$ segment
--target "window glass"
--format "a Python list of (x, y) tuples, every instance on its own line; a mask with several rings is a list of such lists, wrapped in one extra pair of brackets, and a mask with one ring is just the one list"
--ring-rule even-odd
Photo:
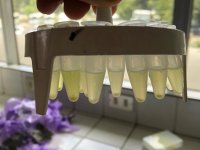
[(200, 91), (200, 76), (199, 78), (200, 72), (200, 67), (199, 63), (200, 57), (200, 0), (194, 0), (193, 15), (192, 19), (192, 23), (191, 27), (189, 44), (188, 53), (188, 62), (187, 66), (188, 72), (187, 71), (188, 79), (188, 88), (193, 90), (197, 90)]
[(121, 2), (118, 8), (116, 15), (114, 15), (115, 22), (117, 17), (123, 20), (141, 19), (146, 20), (162, 20), (170, 22), (172, 21), (173, 13), (173, 8), (174, 0), (161, 0), (157, 1), (153, 0), (125, 0)]
[[(119, 5), (116, 13), (113, 17), (114, 21), (114, 24), (118, 24), (125, 21), (137, 19), (140, 19), (148, 21), (153, 20), (162, 20), (171, 23), (173, 18), (173, 12), (174, 0), (122, 0), (122, 1)], [(129, 80), (127, 72), (125, 72), (124, 78), (125, 80)], [(147, 82), (150, 83), (150, 80)]]
[(0, 61), (5, 61), (6, 59), (5, 52), (5, 48), (3, 34), (3, 29), (2, 25), (1, 14), (0, 15)]
[[(70, 19), (68, 18), (67, 18), (63, 12), (63, 6), (60, 6), (54, 14), (50, 15), (44, 15), (38, 12), (36, 8), (35, 0), (31, 0), (27, 1), (28, 0), (15, 1), (13, 0), (14, 10), (15, 26), (15, 30), (17, 39), (19, 55), (20, 63), (23, 64), (27, 65), (31, 65), (31, 63), (30, 58), (25, 58), (24, 55), (24, 45), (25, 43), (24, 34), (31, 30), (35, 29), (38, 25), (43, 24), (54, 23), (60, 21), (65, 21)], [(174, 0), (161, 0), (157, 1), (153, 0), (123, 0), (118, 7), (118, 9), (114, 16), (113, 15), (114, 23), (116, 24), (120, 23), (126, 20), (137, 19), (143, 19), (147, 20), (154, 19), (159, 20), (161, 19), (166, 21), (171, 22), (172, 18), (173, 6)], [(90, 12), (81, 20), (95, 20), (95, 15), (91, 9)]]

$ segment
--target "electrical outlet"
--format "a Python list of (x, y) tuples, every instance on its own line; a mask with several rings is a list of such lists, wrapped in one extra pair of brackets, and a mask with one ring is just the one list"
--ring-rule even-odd
[(113, 97), (112, 94), (109, 94), (109, 105), (110, 107), (119, 109), (127, 111), (132, 111), (133, 109), (133, 97), (125, 95), (121, 95), (120, 97)]

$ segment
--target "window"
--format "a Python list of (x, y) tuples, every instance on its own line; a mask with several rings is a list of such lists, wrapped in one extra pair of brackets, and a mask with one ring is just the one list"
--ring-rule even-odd
[(200, 67), (199, 63), (200, 57), (200, 0), (194, 0), (193, 12), (192, 23), (190, 32), (190, 36), (188, 52), (188, 62), (187, 66), (188, 72), (188, 88), (193, 90), (197, 90), (200, 91), (200, 76), (199, 78), (200, 72)]
[[(63, 12), (63, 9), (61, 5), (54, 14), (50, 15), (44, 15), (38, 12), (36, 7), (35, 0), (31, 0), (27, 1), (28, 0), (15, 1), (13, 0), (14, 9), (15, 27), (15, 31), (17, 39), (18, 49), (20, 64), (31, 65), (31, 63), (30, 58), (25, 58), (24, 55), (24, 45), (25, 43), (24, 34), (36, 28), (38, 25), (43, 24), (47, 24), (52, 23), (50, 24), (60, 21), (69, 20), (69, 18), (67, 18)], [(122, 1), (118, 8), (118, 9), (114, 16), (113, 15), (114, 23), (116, 24), (120, 23), (126, 20), (135, 19), (146, 19), (144, 20), (155, 19), (159, 20), (161, 19), (166, 21), (171, 22), (172, 18), (173, 6), (173, 0), (161, 0), (157, 1), (151, 0), (125, 0), (127, 1)], [(95, 16), (93, 12), (91, 11), (81, 20), (95, 20)]]
[(149, 20), (162, 20), (170, 22), (172, 21), (173, 13), (173, 8), (174, 0), (161, 0), (157, 1), (153, 0), (127, 0), (121, 2), (118, 8), (116, 15), (114, 15), (114, 19), (116, 19), (118, 17), (124, 20), (138, 19)]
[(67, 20), (67, 17), (61, 12), (62, 8), (58, 9), (54, 14), (50, 15), (44, 15), (38, 12), (36, 5), (36, 1), (35, 0), (31, 0), (27, 1), (28, 0), (23, 0), (19, 1), (13, 0), (14, 14), (13, 13), (15, 20), (15, 32), (17, 40), (18, 48), (18, 52), (20, 64), (27, 65), (31, 65), (31, 59), (29, 58), (24, 57), (24, 53), (25, 51), (24, 47), (25, 43), (25, 34), (37, 28), (39, 25), (44, 24), (53, 24), (56, 22), (60, 21)]
[[(148, 21), (153, 20), (162, 20), (171, 23), (173, 18), (173, 12), (174, 0), (156, 0), (158, 1), (152, 0), (122, 0), (122, 1), (118, 7), (116, 14), (113, 17), (114, 24), (118, 24), (125, 21), (136, 19), (140, 19)], [(125, 80), (129, 80), (127, 72), (125, 72), (124, 78)], [(150, 80), (147, 82), (150, 83)]]
[(1, 13), (0, 15), (0, 61), (5, 61), (6, 60), (5, 53), (5, 48), (3, 35), (3, 31), (1, 17)]

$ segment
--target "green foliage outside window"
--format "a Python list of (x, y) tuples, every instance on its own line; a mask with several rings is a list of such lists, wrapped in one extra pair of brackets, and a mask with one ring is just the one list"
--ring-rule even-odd
[[(160, 19), (163, 20), (170, 22), (172, 21), (173, 11), (174, 0), (122, 0), (118, 7), (117, 13), (120, 17), (120, 18), (124, 20), (128, 20), (132, 18), (132, 14), (134, 10), (140, 9), (151, 10), (155, 10), (156, 14), (159, 15)], [(36, 0), (19, 0), (15, 1), (13, 0), (14, 11), (23, 14), (28, 14), (37, 12), (36, 4)], [(193, 20), (194, 24), (196, 24), (200, 25), (200, 0), (194, 0)], [(56, 13), (62, 12), (62, 7), (59, 7)]]

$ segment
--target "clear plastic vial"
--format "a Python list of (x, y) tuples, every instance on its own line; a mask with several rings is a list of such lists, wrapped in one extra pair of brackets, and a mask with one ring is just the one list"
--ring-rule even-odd
[(100, 97), (101, 92), (106, 69), (106, 58), (103, 56), (87, 56), (86, 65), (86, 72), (87, 90), (88, 98), (90, 102), (90, 103), (94, 104), (98, 102)]
[(86, 76), (86, 56), (81, 56), (81, 68), (80, 83), (80, 93), (85, 93), (83, 94), (87, 97), (88, 96), (87, 91), (87, 83), (86, 79), (87, 81)]
[[(85, 65), (86, 70), (86, 74), (87, 90), (87, 95), (90, 103), (94, 104), (98, 102), (99, 102), (100, 95), (102, 90), (103, 82), (105, 74), (106, 68), (106, 56), (86, 56), (86, 67)], [(109, 26), (113, 24), (107, 22), (101, 21), (86, 21), (81, 23), (84, 26)]]
[[(175, 94), (181, 94), (183, 90), (183, 67), (181, 57), (180, 55), (169, 55), (168, 58), (168, 79), (170, 83), (172, 89)], [(176, 26), (174, 25), (170, 25), (166, 28), (172, 29), (176, 29)]]
[(67, 94), (70, 101), (75, 102), (77, 101), (79, 97), (80, 83), (80, 57), (78, 56), (63, 56), (61, 57), (62, 73), (63, 79)]
[(58, 88), (59, 86), (60, 72), (61, 67), (60, 64), (60, 59), (59, 57), (55, 57), (54, 59), (53, 68), (51, 80), (50, 92), (49, 97), (52, 101), (53, 100), (57, 97)]
[(132, 55), (130, 56), (126, 56), (126, 65), (129, 78), (129, 79), (131, 83), (135, 98), (137, 102), (144, 102), (146, 99), (147, 86), (148, 70), (147, 70), (145, 57), (142, 55)]
[(181, 94), (183, 90), (183, 70), (182, 65), (181, 56), (177, 55), (178, 56), (170, 55), (168, 57), (168, 79), (171, 85), (173, 92), (177, 94)]
[(121, 90), (124, 76), (125, 66), (125, 59), (123, 55), (118, 55), (120, 56), (107, 56), (107, 69), (110, 82), (110, 83), (112, 94), (115, 97), (119, 97), (121, 94)]
[[(52, 73), (51, 78), (50, 91), (49, 95), (49, 99), (54, 100), (57, 96), (57, 91), (62, 87), (60, 86), (59, 85), (60, 71), (61, 67), (60, 65), (60, 61), (59, 57), (55, 57), (54, 59)], [(54, 26), (50, 24), (46, 24), (48, 25), (42, 25), (37, 28), (38, 31), (42, 30), (46, 30), (54, 28)]]
[[(60, 57), (61, 61), (62, 71), (62, 75), (64, 83), (69, 100), (73, 102), (77, 101), (79, 97), (80, 81), (80, 56), (62, 56)], [(68, 27), (79, 26), (79, 23), (74, 21), (64, 21), (66, 22), (61, 22), (54, 24), (54, 27), (57, 28), (63, 28)], [(62, 79), (61, 77), (60, 79)]]
[[(155, 97), (160, 100), (164, 98), (165, 97), (165, 93), (167, 78), (167, 73), (168, 63), (167, 56), (165, 55), (150, 55), (148, 56), (147, 56), (149, 72), (149, 75), (151, 82), (153, 88), (154, 94)], [(146, 25), (148, 26), (160, 28), (166, 28), (167, 24), (166, 23), (162, 24), (161, 22), (151, 22)]]
[(154, 93), (154, 96), (158, 99), (163, 99), (165, 95), (166, 84), (167, 78), (167, 65), (168, 67), (167, 57), (162, 55), (155, 55), (151, 56), (148, 56), (148, 61), (149, 75), (153, 89)]
[[(129, 78), (133, 91), (136, 101), (140, 102), (144, 102), (146, 98), (147, 86), (148, 71), (147, 69), (145, 57), (144, 55), (127, 55), (126, 58), (126, 66)], [(142, 20), (134, 20), (132, 21), (125, 22), (119, 25), (123, 26), (145, 26), (146, 24), (146, 22)]]

